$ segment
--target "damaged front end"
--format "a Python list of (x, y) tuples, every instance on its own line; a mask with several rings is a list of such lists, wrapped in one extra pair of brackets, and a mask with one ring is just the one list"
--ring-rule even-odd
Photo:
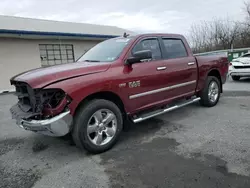
[(32, 89), (27, 83), (21, 82), (12, 81), (12, 85), (16, 86), (16, 94), (18, 98), (18, 103), (11, 108), (10, 110), (13, 119), (15, 119), (17, 123), (21, 128), (46, 135), (53, 136), (63, 136), (67, 134), (70, 130), (72, 122), (72, 117), (68, 108), (68, 104), (71, 102), (71, 98), (61, 89)]

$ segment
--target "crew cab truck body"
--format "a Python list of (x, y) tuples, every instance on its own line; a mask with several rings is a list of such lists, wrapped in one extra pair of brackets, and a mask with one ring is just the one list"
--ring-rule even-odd
[(145, 34), (141, 35), (119, 37), (107, 40), (98, 44), (87, 52), (75, 63), (60, 65), (32, 70), (14, 76), (10, 81), (16, 88), (16, 93), (19, 102), (10, 109), (13, 117), (19, 126), (27, 130), (51, 136), (63, 136), (67, 134), (71, 134), (76, 145), (93, 153), (103, 152), (111, 148), (117, 141), (126, 122), (136, 123), (192, 103), (198, 101), (205, 106), (211, 107), (216, 105), (222, 92), (222, 85), (225, 83), (228, 71), (228, 61), (226, 57), (210, 56), (212, 57), (193, 56), (185, 38), (181, 35), (173, 34)]

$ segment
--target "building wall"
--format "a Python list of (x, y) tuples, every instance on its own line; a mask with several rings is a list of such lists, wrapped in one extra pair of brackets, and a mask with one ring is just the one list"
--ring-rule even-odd
[(4, 38), (0, 38), (0, 91), (10, 90), (14, 88), (9, 84), (9, 79), (13, 76), (21, 72), (31, 69), (41, 67), (40, 53), (39, 48), (39, 44), (58, 44), (62, 43), (67, 44), (73, 44), (74, 49), (75, 61), (87, 50), (95, 45), (101, 41), (76, 40), (61, 40), (63, 41), (55, 40), (42, 40), (44, 39), (36, 40), (26, 39)]

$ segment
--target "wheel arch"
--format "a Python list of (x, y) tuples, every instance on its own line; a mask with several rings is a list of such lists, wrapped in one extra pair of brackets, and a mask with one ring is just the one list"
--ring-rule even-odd
[(83, 99), (82, 100), (77, 106), (75, 110), (75, 114), (79, 111), (80, 107), (90, 101), (96, 99), (103, 99), (108, 100), (114, 103), (118, 106), (121, 111), (121, 112), (124, 116), (126, 113), (125, 107), (123, 102), (121, 98), (116, 93), (109, 91), (101, 91), (99, 92), (93, 93), (87, 96)]
[(208, 72), (207, 76), (216, 76), (214, 77), (218, 78), (219, 82), (220, 80), (220, 84), (221, 94), (223, 91), (222, 82), (221, 75), (218, 69), (212, 69)]

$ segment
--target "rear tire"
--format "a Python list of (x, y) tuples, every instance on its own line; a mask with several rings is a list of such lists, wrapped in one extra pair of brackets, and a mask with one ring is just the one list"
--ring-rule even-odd
[(221, 85), (220, 82), (217, 77), (213, 76), (208, 76), (205, 83), (205, 86), (201, 92), (200, 95), (201, 98), (200, 103), (202, 106), (211, 107), (215, 106), (218, 102), (220, 98), (221, 89)]
[(79, 110), (74, 120), (74, 126), (72, 132), (72, 136), (75, 143), (77, 147), (81, 149), (85, 149), (89, 152), (95, 154), (104, 152), (112, 148), (117, 142), (123, 128), (123, 121), (122, 114), (120, 110), (117, 105), (110, 101), (101, 99), (95, 99), (82, 106)]
[(240, 76), (232, 76), (232, 79), (235, 81), (239, 81), (240, 80)]

